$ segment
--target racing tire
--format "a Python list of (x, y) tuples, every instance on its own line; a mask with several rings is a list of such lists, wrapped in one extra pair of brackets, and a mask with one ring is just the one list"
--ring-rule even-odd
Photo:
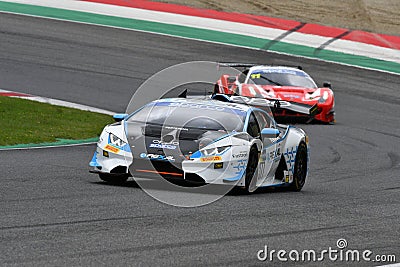
[(259, 157), (258, 156), (259, 153), (257, 148), (254, 146), (252, 146), (249, 153), (249, 157), (248, 162), (246, 167), (245, 178), (245, 186), (246, 192), (251, 193), (253, 192), (250, 189), (251, 182), (256, 171), (258, 164)]
[(219, 86), (216, 82), (214, 85), (214, 93), (216, 94), (220, 93), (219, 90)]
[(293, 181), (291, 185), (289, 186), (289, 190), (294, 191), (301, 191), (305, 183), (306, 178), (307, 174), (308, 162), (307, 157), (307, 147), (305, 143), (301, 142), (299, 145), (298, 150), (296, 154), (294, 169)]
[(118, 185), (123, 184), (127, 181), (128, 177), (127, 175), (117, 175), (119, 176), (113, 175), (109, 175), (105, 173), (99, 173), (99, 178), (104, 181), (110, 184)]

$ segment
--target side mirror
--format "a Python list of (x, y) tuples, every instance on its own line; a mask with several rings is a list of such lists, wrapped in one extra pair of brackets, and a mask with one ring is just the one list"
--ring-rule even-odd
[(323, 82), (323, 87), (330, 88), (331, 90), (332, 86), (331, 83), (326, 81), (327, 82)]
[(228, 83), (234, 83), (236, 80), (236, 76), (229, 76), (227, 79)]
[(225, 94), (220, 94), (218, 93), (213, 95), (210, 97), (214, 100), (216, 100), (224, 102), (230, 102), (230, 100), (229, 96)]
[(119, 113), (118, 114), (114, 114), (113, 117), (113, 119), (117, 122), (124, 120), (128, 115), (129, 114), (125, 114)]
[(278, 129), (272, 128), (265, 128), (263, 129), (262, 129), (261, 133), (261, 137), (264, 138), (275, 138), (279, 136), (280, 135), (280, 131)]

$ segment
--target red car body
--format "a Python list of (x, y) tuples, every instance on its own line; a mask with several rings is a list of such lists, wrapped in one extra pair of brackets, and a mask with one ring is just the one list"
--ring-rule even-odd
[[(311, 114), (300, 113), (285, 109), (274, 109), (273, 115), (278, 118), (305, 118), (308, 122), (314, 120), (326, 123), (335, 123), (334, 100), (334, 95), (329, 83), (324, 83), (324, 87), (318, 87), (310, 76), (301, 69), (291, 67), (273, 66), (252, 66), (246, 69), (240, 74), (235, 76), (227, 75), (222, 75), (215, 85), (214, 92), (230, 95), (239, 95), (254, 98), (264, 98), (270, 100), (280, 100), (301, 105), (312, 107), (316, 105), (317, 111)], [(244, 66), (238, 64), (233, 66)]]

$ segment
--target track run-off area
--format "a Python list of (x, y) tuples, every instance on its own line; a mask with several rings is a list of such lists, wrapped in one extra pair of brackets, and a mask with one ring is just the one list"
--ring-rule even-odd
[[(175, 64), (196, 60), (215, 61), (256, 62), (280, 65), (300, 65), (320, 84), (324, 81), (332, 82), (336, 100), (337, 123), (333, 125), (298, 125), (310, 135), (311, 157), (309, 176), (302, 192), (261, 191), (251, 195), (232, 193), (209, 205), (196, 208), (177, 208), (160, 203), (144, 193), (133, 181), (123, 186), (112, 186), (99, 181), (97, 176), (88, 173), (88, 164), (95, 149), (94, 145), (16, 151), (0, 151), (0, 174), (1, 178), (0, 199), (2, 214), (0, 218), (1, 248), (0, 265), (70, 266), (75, 265), (178, 265), (260, 265), (271, 264), (257, 260), (257, 252), (265, 247), (276, 250), (321, 250), (336, 246), (336, 240), (346, 238), (349, 249), (370, 250), (375, 254), (398, 254), (400, 234), (399, 224), (400, 210), (400, 117), (399, 76), (391, 74), (291, 56), (147, 33), (2, 13), (0, 17), (0, 88), (72, 102), (118, 112), (123, 112), (136, 88), (154, 73)], [(343, 265), (343, 262), (324, 260), (323, 265)], [(383, 263), (362, 262), (357, 265), (375, 266)], [(302, 262), (306, 266), (314, 263)]]

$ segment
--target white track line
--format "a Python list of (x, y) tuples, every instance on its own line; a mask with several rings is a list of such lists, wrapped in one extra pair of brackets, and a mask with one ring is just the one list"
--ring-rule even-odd
[[(283, 30), (222, 20), (191, 16), (129, 7), (118, 6), (99, 3), (70, 0), (2, 0), (2, 1), (40, 6), (92, 13), (110, 16), (156, 22), (190, 27), (243, 35), (272, 40), (274, 40), (288, 31)], [(339, 52), (400, 63), (400, 51), (396, 49), (392, 49), (354, 41), (344, 40), (337, 40), (324, 49)], [(295, 32), (280, 40), (283, 42), (317, 48), (329, 41), (333, 38), (309, 34)]]
[[(30, 95), (26, 94), (26, 96), (11, 96), (9, 97), (25, 99), (43, 103), (47, 103), (53, 105), (67, 107), (81, 110), (86, 111), (94, 112), (113, 116), (116, 112), (111, 111), (97, 108), (85, 105), (75, 103), (61, 100), (44, 97)], [(0, 89), (0, 95), (2, 95), (2, 93), (10, 93), (25, 94), (23, 93)]]
[(68, 147), (80, 146), (96, 144), (98, 142), (86, 142), (84, 143), (67, 144), (63, 145), (57, 145), (39, 146), (26, 147), (4, 148), (0, 148), (0, 151), (4, 151), (19, 150), (23, 150), (40, 149), (51, 148)]
[[(65, 101), (61, 100), (44, 97), (35, 96), (23, 93), (1, 89), (0, 90), (0, 96), (5, 93), (5, 94), (10, 93), (21, 94), (14, 96), (8, 96), (8, 97), (25, 99), (38, 102), (51, 104), (52, 105), (67, 107), (81, 110), (86, 111), (94, 112), (109, 115), (114, 115), (116, 112), (106, 110), (93, 107)], [(85, 145), (94, 144), (97, 142), (83, 142), (85, 143), (80, 143), (60, 145), (34, 146), (36, 145), (29, 146), (31, 147), (0, 148), (0, 151), (19, 150), (40, 149), (45, 148), (68, 147), (78, 146)]]
[(346, 63), (318, 58), (299, 55), (289, 53), (267, 50), (269, 51), (261, 50), (260, 48), (256, 48), (240, 45), (230, 44), (221, 42), (204, 40), (202, 39), (188, 37), (184, 37), (175, 35), (142, 30), (133, 29), (121, 27), (93, 23), (83, 22), (72, 20), (67, 19), (51, 18), (45, 16), (33, 15), (26, 14), (22, 13), (3, 11), (0, 10), (0, 14), (2, 13), (19, 15), (38, 18), (59, 21), (74, 23), (93, 26), (111, 28), (115, 29), (133, 31), (147, 33), (164, 36), (188, 40), (190, 40), (227, 46), (243, 48), (253, 50), (260, 51), (264, 51), (270, 53), (289, 56), (292, 57), (318, 61), (323, 62), (356, 68), (361, 69), (390, 74), (399, 76), (400, 73), (384, 70), (362, 66), (354, 65)]

